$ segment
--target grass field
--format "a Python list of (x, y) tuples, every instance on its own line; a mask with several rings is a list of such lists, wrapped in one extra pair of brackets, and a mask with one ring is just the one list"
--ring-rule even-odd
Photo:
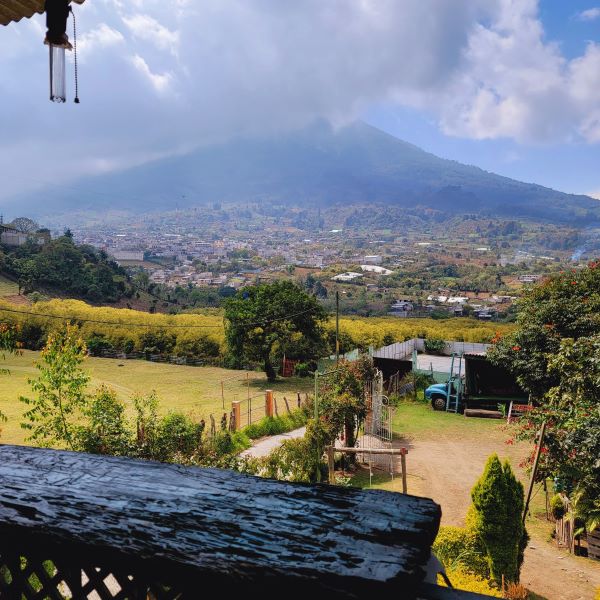
[[(176, 411), (192, 415), (197, 418), (207, 418), (212, 412), (217, 419), (223, 413), (220, 381), (224, 381), (225, 409), (230, 412), (232, 401), (246, 399), (249, 387), (251, 396), (272, 388), (277, 398), (311, 390), (313, 386), (312, 379), (291, 378), (282, 380), (270, 385), (264, 374), (259, 372), (248, 373), (212, 367), (189, 367), (134, 360), (121, 360), (88, 358), (83, 366), (91, 376), (90, 391), (102, 384), (110, 385), (130, 409), (132, 394), (156, 390), (163, 412)], [(39, 352), (25, 351), (22, 356), (7, 356), (4, 361), (0, 360), (0, 367), (9, 370), (8, 374), (0, 373), (0, 410), (8, 417), (8, 421), (0, 425), (2, 432), (0, 439), (1, 443), (24, 444), (27, 433), (19, 425), (25, 405), (18, 400), (19, 396), (31, 394), (28, 379), (36, 376), (35, 361), (39, 360)]]
[(9, 296), (18, 295), (18, 288), (17, 284), (1, 276), (0, 277), (0, 298)]

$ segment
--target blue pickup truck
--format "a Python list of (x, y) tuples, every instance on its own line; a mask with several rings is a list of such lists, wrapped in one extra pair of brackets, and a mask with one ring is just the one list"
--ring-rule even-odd
[[(528, 395), (521, 389), (513, 375), (501, 367), (493, 365), (484, 356), (476, 355), (466, 355), (463, 357), (464, 363), (464, 374), (459, 380), (456, 377), (452, 383), (451, 397), (451, 404), (456, 403), (456, 412), (462, 412), (467, 408), (497, 410), (500, 404), (509, 405), (511, 401), (516, 404), (528, 404)], [(437, 383), (428, 387), (425, 391), (425, 399), (430, 401), (434, 410), (446, 410), (448, 401), (448, 383)]]

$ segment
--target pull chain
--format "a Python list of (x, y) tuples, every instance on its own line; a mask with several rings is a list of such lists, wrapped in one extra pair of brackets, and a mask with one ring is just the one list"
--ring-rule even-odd
[(80, 104), (78, 92), (78, 72), (77, 49), (77, 36), (76, 19), (75, 14), (71, 6), (70, 11), (72, 15), (73, 19), (73, 38), (74, 60), (74, 65), (75, 87), (75, 96), (74, 103)]

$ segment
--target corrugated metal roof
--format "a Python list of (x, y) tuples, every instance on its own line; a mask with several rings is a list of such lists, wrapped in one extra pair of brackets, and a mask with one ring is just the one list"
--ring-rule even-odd
[[(44, 10), (44, 0), (0, 0), (0, 25), (7, 25), (14, 21), (19, 21), (23, 18), (30, 18), (36, 13), (41, 14)], [(86, 0), (72, 0), (80, 5)]]
[(44, 0), (0, 0), (0, 24), (7, 25), (13, 21), (18, 21), (25, 17), (28, 18), (37, 13), (42, 13), (44, 8)]

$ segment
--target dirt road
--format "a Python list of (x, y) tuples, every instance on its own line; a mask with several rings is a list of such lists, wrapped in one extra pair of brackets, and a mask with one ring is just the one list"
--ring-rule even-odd
[[(447, 525), (464, 525), (465, 514), (470, 502), (470, 489), (481, 474), (488, 456), (496, 451), (502, 458), (510, 458), (513, 465), (519, 464), (525, 449), (505, 445), (504, 440), (507, 436), (500, 432), (495, 435), (484, 435), (471, 439), (466, 437), (458, 438), (454, 433), (448, 434), (443, 431), (425, 432), (398, 441), (398, 445), (408, 446), (409, 493), (432, 498), (442, 506), (442, 524)], [(593, 600), (596, 589), (600, 588), (600, 563), (596, 564), (590, 560), (571, 556), (544, 539), (540, 539), (534, 534), (527, 550), (522, 573), (522, 583), (537, 594), (549, 600)]]

